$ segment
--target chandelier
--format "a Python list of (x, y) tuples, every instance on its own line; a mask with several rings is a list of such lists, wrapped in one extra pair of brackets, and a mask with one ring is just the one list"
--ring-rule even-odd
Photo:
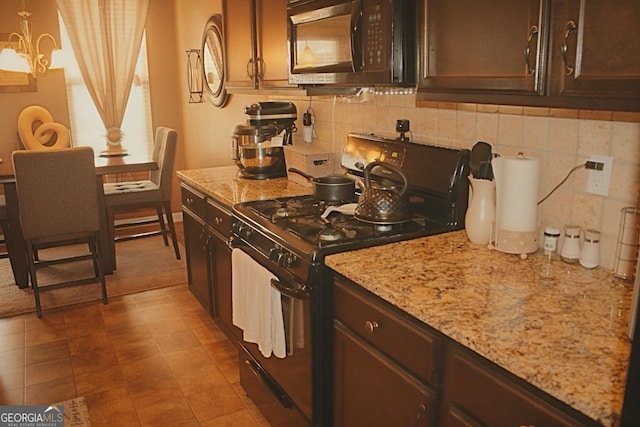
[[(47, 69), (63, 68), (63, 53), (53, 36), (48, 33), (44, 33), (37, 37), (36, 42), (34, 47), (33, 41), (32, 24), (30, 20), (31, 12), (26, 11), (24, 0), (22, 2), (22, 11), (17, 14), (23, 19), (20, 23), (22, 34), (14, 32), (9, 35), (7, 46), (0, 51), (0, 70), (29, 73), (35, 78), (38, 72), (45, 73)], [(41, 52), (40, 47), (40, 42), (46, 38), (50, 39), (53, 44), (53, 49), (51, 52), (51, 62), (48, 61)]]

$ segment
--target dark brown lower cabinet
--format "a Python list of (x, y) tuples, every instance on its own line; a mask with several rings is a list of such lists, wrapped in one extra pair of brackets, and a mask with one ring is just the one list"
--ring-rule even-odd
[(242, 331), (232, 324), (232, 303), (231, 250), (226, 243), (227, 239), (217, 233), (212, 231), (210, 241), (210, 258), (212, 277), (212, 291), (214, 303), (214, 318), (217, 323), (229, 337), (234, 339), (241, 338)]
[(437, 396), (434, 385), (438, 382), (440, 338), (422, 329), (375, 301), (373, 296), (364, 293), (340, 278), (334, 286), (334, 427), (385, 426), (433, 426), (437, 409)]
[(212, 312), (212, 301), (211, 290), (209, 284), (207, 260), (208, 255), (205, 247), (203, 247), (202, 234), (206, 232), (206, 226), (202, 220), (192, 214), (188, 211), (183, 211), (183, 222), (187, 261), (188, 285), (192, 293), (210, 315)]
[(188, 285), (193, 294), (221, 328), (233, 341), (240, 336), (240, 330), (232, 324), (232, 309), (231, 290), (232, 284), (231, 271), (231, 250), (228, 246), (227, 242), (231, 234), (232, 215), (229, 209), (212, 199), (183, 183), (181, 188), (182, 194), (184, 232), (187, 257)]
[(205, 203), (205, 196), (183, 184), (181, 188), (183, 211), (183, 221), (188, 281), (188, 287), (192, 293), (209, 314), (213, 313), (212, 297), (209, 276), (209, 270), (207, 240), (207, 227), (204, 219)]
[(531, 388), (509, 376), (506, 372), (458, 345), (451, 343), (445, 353), (445, 371), (442, 389), (442, 409), (440, 425), (444, 427), (514, 426), (536, 426), (561, 427), (597, 425), (598, 424), (568, 407), (560, 402), (553, 402), (552, 397), (547, 399)]
[(419, 426), (424, 427), (433, 425), (436, 406), (436, 395), (432, 390), (409, 374), (398, 365), (351, 332), (340, 321), (334, 321), (334, 427)]

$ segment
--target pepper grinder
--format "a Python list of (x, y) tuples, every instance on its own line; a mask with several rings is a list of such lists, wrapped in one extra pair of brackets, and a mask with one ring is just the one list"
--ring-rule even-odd
[(589, 269), (595, 268), (599, 265), (600, 253), (599, 255), (600, 247), (599, 243), (600, 235), (600, 231), (591, 229), (586, 229), (584, 237), (584, 243), (581, 250), (579, 261), (582, 266)]
[(565, 231), (565, 235), (563, 244), (560, 255), (563, 261), (571, 264), (576, 263), (579, 261), (581, 251), (580, 242), (581, 227), (576, 225), (565, 225), (564, 229)]

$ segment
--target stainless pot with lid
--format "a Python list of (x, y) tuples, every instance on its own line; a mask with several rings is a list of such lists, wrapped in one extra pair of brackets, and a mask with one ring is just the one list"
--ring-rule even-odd
[[(368, 164), (364, 171), (364, 183), (359, 181), (362, 192), (354, 213), (355, 218), (362, 221), (377, 224), (396, 224), (410, 221), (413, 215), (411, 211), (407, 194), (408, 184), (407, 177), (403, 170), (392, 164), (378, 161), (375, 161)], [(396, 173), (403, 181), (402, 185), (399, 185), (394, 182), (386, 180), (382, 182), (376, 182), (371, 179), (371, 171), (377, 167), (382, 167)]]

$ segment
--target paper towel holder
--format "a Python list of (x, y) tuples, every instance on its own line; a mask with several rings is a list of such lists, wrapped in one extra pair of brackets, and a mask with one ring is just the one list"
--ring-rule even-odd
[[(492, 225), (490, 248), (498, 250), (502, 252), (519, 255), (523, 259), (527, 259), (527, 254), (536, 252), (538, 248), (539, 229), (536, 223), (537, 193), (539, 166), (539, 160), (531, 157), (525, 157), (523, 153), (519, 153), (514, 158), (500, 157), (493, 160), (496, 186), (496, 221)], [(524, 224), (519, 220), (524, 216), (529, 216)], [(507, 211), (510, 215), (510, 221), (505, 220)], [(517, 225), (513, 220), (514, 214), (518, 218)], [(528, 215), (522, 215), (522, 208), (526, 213), (533, 212)], [(527, 197), (523, 198), (524, 193)], [(527, 188), (523, 188), (526, 184)]]

